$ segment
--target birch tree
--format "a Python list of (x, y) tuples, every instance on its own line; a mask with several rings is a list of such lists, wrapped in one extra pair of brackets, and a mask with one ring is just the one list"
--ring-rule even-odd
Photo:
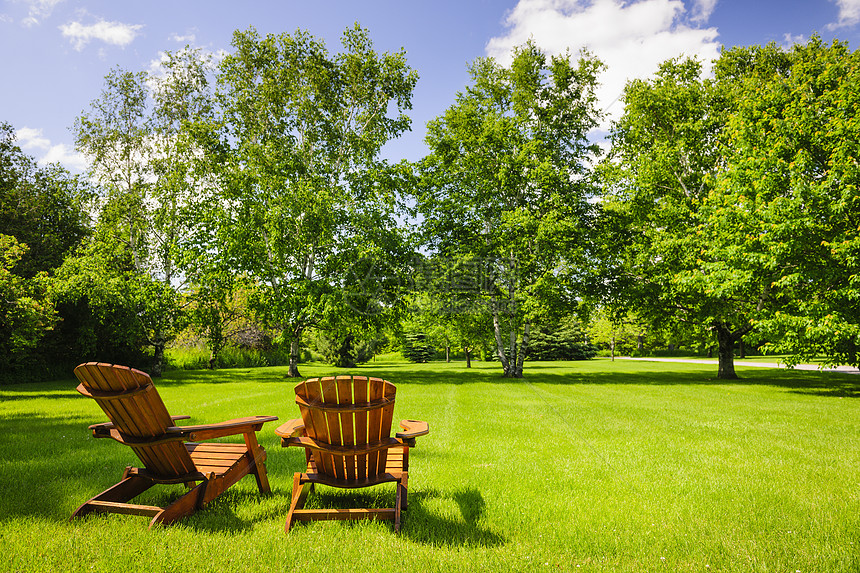
[(477, 59), (469, 69), (473, 80), (442, 115), (429, 123), (426, 141), (431, 153), (422, 161), (423, 185), (418, 201), (428, 246), (444, 258), (473, 260), (478, 267), (482, 288), (470, 294), (472, 302), (491, 315), (495, 352), (506, 377), (522, 377), (531, 328), (540, 314), (557, 305), (572, 305), (575, 293), (569, 280), (586, 266), (584, 254), (591, 210), (588, 200), (594, 192), (589, 161), (599, 151), (586, 135), (598, 122), (594, 91), (601, 63), (584, 53), (575, 63), (569, 54), (549, 57), (531, 42), (515, 49), (510, 68), (490, 58)]
[(408, 111), (417, 75), (406, 63), (405, 53), (376, 53), (367, 31), (357, 26), (343, 32), (343, 51), (332, 55), (322, 42), (304, 31), (261, 37), (253, 28), (233, 34), (233, 51), (220, 63), (217, 90), (218, 117), (210, 132), (210, 158), (220, 177), (219, 199), (225, 206), (220, 224), (219, 243), (211, 250), (239, 272), (246, 272), (258, 287), (250, 303), (260, 318), (282, 332), (282, 342), (290, 347), (290, 375), (296, 376), (303, 333), (326, 322), (331, 315), (345, 312), (342, 288), (353, 263), (378, 257), (384, 258), (401, 248), (395, 215), (397, 194), (386, 174), (393, 170), (378, 158), (383, 145), (409, 128)]

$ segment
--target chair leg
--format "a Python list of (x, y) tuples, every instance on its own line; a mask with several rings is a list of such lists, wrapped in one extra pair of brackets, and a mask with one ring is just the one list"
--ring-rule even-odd
[(394, 522), (394, 532), (399, 535), (401, 524), (401, 515), (403, 500), (404, 489), (401, 482), (398, 480), (396, 487), (395, 511)]
[(266, 455), (265, 449), (258, 444), (255, 433), (251, 432), (243, 435), (249, 454), (252, 459), (252, 471), (254, 475), (261, 495), (269, 494), (271, 491), (267, 476), (267, 469), (265, 465)]
[(146, 478), (136, 475), (128, 477), (128, 469), (124, 472), (122, 481), (87, 501), (77, 508), (75, 512), (71, 515), (70, 520), (84, 516), (95, 511), (110, 511), (103, 506), (99, 506), (99, 502), (105, 502), (123, 504), (134, 498), (154, 485), (154, 482)]
[(309, 483), (301, 484), (301, 478), (302, 474), (297, 472), (294, 475), (291, 506), (285, 524), (285, 532), (288, 533), (293, 523), (293, 515), (295, 511), (303, 508), (309, 492), (313, 485)]
[(203, 482), (191, 489), (178, 499), (165, 508), (155, 516), (154, 516), (149, 525), (150, 529), (157, 524), (162, 524), (167, 525), (179, 519), (192, 515), (197, 509), (201, 508), (204, 500), (208, 480), (204, 480)]

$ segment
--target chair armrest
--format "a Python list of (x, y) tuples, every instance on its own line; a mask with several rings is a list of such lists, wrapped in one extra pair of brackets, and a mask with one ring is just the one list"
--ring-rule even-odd
[[(105, 423), (93, 424), (88, 427), (93, 433), (94, 437), (112, 437), (110, 434), (110, 430), (114, 429), (115, 425), (111, 422), (103, 422)], [(171, 416), (173, 421), (181, 420), (190, 418), (190, 415), (181, 415), (177, 416)]]
[(365, 455), (371, 453), (389, 449), (390, 448), (410, 444), (404, 444), (403, 440), (392, 438), (386, 438), (376, 443), (355, 445), (341, 445), (329, 444), (309, 437), (301, 436), (299, 437), (282, 438), (282, 444), (284, 447), (291, 446), (297, 446), (311, 449), (334, 455), (345, 456)]
[(175, 441), (187, 441), (188, 438), (180, 432), (178, 432), (176, 427), (169, 427), (165, 433), (159, 436), (147, 437), (137, 437), (125, 435), (117, 429), (110, 423), (92, 425), (90, 427), (94, 438), (111, 438), (122, 444), (130, 446), (152, 446)]
[(429, 425), (427, 422), (416, 420), (400, 420), (400, 426), (404, 431), (395, 433), (397, 438), (406, 439), (414, 438), (429, 434)]
[[(303, 435), (305, 426), (302, 419), (292, 419), (279, 426), (275, 431), (276, 435), (285, 438), (298, 437)], [(285, 446), (288, 444), (281, 444)]]
[(220, 437), (229, 436), (259, 431), (264, 423), (277, 420), (277, 416), (252, 416), (243, 418), (226, 421), (221, 423), (200, 425), (167, 427), (166, 432), (170, 434), (177, 433), (188, 439), (193, 441), (214, 439)]

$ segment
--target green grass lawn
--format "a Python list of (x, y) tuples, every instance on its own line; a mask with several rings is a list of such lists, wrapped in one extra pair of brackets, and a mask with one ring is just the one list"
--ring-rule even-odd
[[(387, 522), (320, 522), (298, 525), (286, 536), (283, 531), (293, 472), (302, 469), (302, 452), (280, 447), (271, 422), (259, 435), (267, 450), (272, 496), (260, 498), (250, 476), (204, 510), (174, 526), (147, 530), (147, 518), (113, 515), (66, 521), (79, 504), (117, 481), (125, 465), (137, 463), (131, 451), (115, 442), (90, 438), (86, 426), (104, 419), (95, 403), (76, 394), (72, 380), (0, 388), (0, 571), (474, 571), (691, 571), (860, 572), (860, 376), (737, 367), (742, 380), (730, 383), (714, 380), (714, 365), (593, 360), (588, 362), (527, 364), (525, 380), (502, 380), (496, 364), (476, 362), (468, 371), (462, 363), (417, 365), (380, 360), (352, 371), (385, 377), (399, 386), (395, 416), (428, 420), (431, 431), (412, 452), (410, 472), (410, 503), (399, 538)], [(283, 421), (298, 415), (285, 367), (215, 371), (174, 371), (155, 382), (172, 414), (191, 414), (190, 423), (214, 422), (251, 414), (275, 414)], [(362, 492), (342, 492), (321, 487), (316, 503), (393, 504), (392, 484)], [(308, 364), (301, 369), (306, 377), (339, 372), (323, 365)], [(182, 491), (178, 485), (147, 496), (155, 504)]]

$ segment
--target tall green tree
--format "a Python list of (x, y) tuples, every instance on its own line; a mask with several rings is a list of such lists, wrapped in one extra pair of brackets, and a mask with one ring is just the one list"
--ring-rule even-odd
[(395, 169), (378, 159), (381, 146), (409, 128), (408, 111), (417, 75), (406, 63), (405, 53), (376, 53), (367, 31), (357, 26), (343, 32), (343, 51), (332, 55), (318, 39), (303, 31), (262, 37), (253, 28), (233, 34), (233, 51), (220, 62), (217, 87), (218, 119), (202, 137), (209, 144), (210, 158), (220, 178), (221, 191), (217, 200), (228, 207), (221, 212), (219, 242), (210, 250), (236, 270), (246, 272), (258, 287), (252, 304), (259, 317), (282, 332), (283, 342), (291, 347), (290, 374), (296, 377), (302, 335), (346, 310), (343, 288), (351, 267), (359, 261), (381, 260), (404, 255), (396, 218)]
[[(180, 240), (197, 220), (189, 202), (201, 183), (194, 171), (197, 149), (188, 124), (209, 117), (212, 103), (207, 81), (208, 62), (198, 51), (186, 49), (179, 52), (166, 54), (161, 64), (162, 74), (134, 73), (115, 68), (106, 77), (103, 93), (76, 121), (73, 127), (77, 147), (90, 161), (89, 175), (103, 190), (96, 239), (120, 244), (129, 253), (137, 285), (150, 285), (139, 292), (149, 297), (139, 312), (149, 313), (144, 319), (147, 344), (154, 349), (153, 374), (160, 375), (164, 361), (164, 349), (184, 324), (177, 291), (185, 277)], [(115, 251), (109, 245), (82, 252), (91, 254)], [(117, 276), (130, 276), (125, 268), (116, 268)], [(112, 256), (103, 259), (100, 263), (109, 264), (120, 259)]]
[(137, 270), (145, 273), (149, 261), (148, 250), (148, 156), (147, 137), (150, 132), (147, 115), (148, 90), (146, 82), (147, 76), (144, 72), (134, 73), (114, 68), (105, 78), (105, 87), (100, 97), (91, 103), (91, 109), (77, 118), (73, 126), (76, 148), (87, 157), (90, 163), (89, 175), (99, 186), (103, 193), (100, 209), (101, 226), (109, 229), (116, 240), (126, 245)]
[(769, 299), (779, 302), (778, 311), (755, 318), (755, 335), (767, 350), (791, 354), (790, 363), (823, 355), (834, 363), (860, 365), (860, 272), (860, 165), (860, 52), (850, 50), (846, 42), (825, 43), (815, 35), (807, 42), (783, 51), (774, 45), (733, 49), (722, 56), (716, 69), (717, 78), (733, 85), (738, 105), (727, 126), (729, 137), (726, 169), (709, 201), (707, 230), (721, 265), (719, 270), (735, 282), (739, 270), (749, 269), (761, 281)]
[(197, 124), (211, 120), (213, 113), (214, 100), (210, 85), (210, 77), (214, 71), (211, 57), (198, 49), (186, 48), (175, 52), (164, 53), (157, 73), (150, 75), (147, 81), (150, 91), (149, 131), (148, 140), (152, 152), (147, 167), (151, 184), (148, 190), (151, 200), (148, 214), (152, 248), (153, 275), (166, 284), (176, 284), (182, 280), (188, 281), (197, 277), (189, 276), (189, 261), (197, 252), (186, 253), (187, 237), (195, 227), (205, 226), (205, 217), (200, 211), (198, 197), (205, 186), (212, 183), (207, 179), (207, 172), (200, 169), (200, 148), (195, 137)]
[(410, 284), (411, 294), (408, 305), (408, 317), (403, 324), (405, 332), (418, 332), (427, 333), (432, 344), (439, 348), (445, 348), (446, 361), (450, 361), (450, 352), (452, 347), (461, 349), (465, 355), (467, 367), (471, 367), (471, 360), (476, 350), (495, 347), (492, 318), (487, 309), (489, 299), (486, 292), (486, 277), (481, 262), (469, 256), (459, 258), (441, 257), (416, 258), (416, 272)]
[(56, 313), (54, 300), (49, 296), (50, 277), (80, 242), (90, 233), (89, 220), (86, 210), (92, 197), (92, 189), (81, 177), (73, 176), (57, 165), (41, 167), (15, 144), (15, 132), (9, 124), (1, 123), (0, 128), (0, 302), (0, 366), (18, 376), (32, 377), (31, 372), (45, 372), (43, 367), (56, 358), (56, 347), (52, 340), (54, 324), (67, 318)]
[(55, 314), (54, 305), (46, 294), (45, 273), (26, 278), (18, 275), (13, 271), (27, 250), (26, 245), (19, 243), (14, 236), (0, 234), (0, 365), (6, 373), (28, 363), (27, 351), (35, 347), (45, 333), (54, 324)]
[(665, 62), (653, 80), (632, 82), (625, 91), (625, 114), (613, 129), (613, 162), (609, 167), (605, 213), (619, 223), (623, 246), (616, 300), (622, 300), (653, 326), (682, 328), (688, 337), (697, 338), (703, 328), (712, 330), (719, 347), (718, 378), (735, 378), (733, 347), (746, 336), (770, 349), (794, 353), (793, 361), (824, 352), (838, 362), (857, 363), (858, 299), (853, 279), (856, 271), (856, 153), (858, 134), (855, 118), (858, 57), (839, 42), (827, 47), (815, 36), (808, 43), (785, 50), (773, 44), (728, 50), (715, 63), (714, 79), (702, 79), (699, 63), (690, 60)]
[(50, 295), (63, 320), (57, 324), (49, 337), (57, 359), (74, 363), (86, 360), (127, 364), (141, 368), (148, 366), (149, 360), (145, 351), (157, 333), (163, 332), (180, 320), (178, 294), (172, 287), (137, 270), (131, 253), (125, 244), (100, 235), (105, 231), (98, 229), (95, 236), (87, 241), (67, 258), (56, 272), (50, 284)]
[(718, 378), (735, 379), (733, 345), (750, 331), (768, 303), (769, 276), (754, 269), (728, 269), (722, 266), (723, 258), (712, 249), (712, 237), (723, 230), (708, 223), (706, 203), (713, 197), (716, 181), (725, 167), (726, 122), (734, 102), (719, 83), (703, 78), (700, 62), (689, 59), (664, 62), (653, 79), (632, 81), (624, 91), (625, 114), (613, 125), (611, 163), (605, 164), (607, 190), (603, 207), (624, 235), (615, 300), (621, 307), (633, 311), (656, 330), (671, 326), (677, 329), (706, 328), (712, 331), (719, 348)]
[(475, 303), (486, 301), (485, 311), (491, 314), (496, 351), (506, 377), (522, 377), (531, 326), (549, 308), (571, 305), (575, 292), (568, 287), (579, 270), (587, 266), (584, 256), (593, 186), (589, 161), (599, 151), (587, 134), (598, 122), (594, 91), (601, 63), (584, 53), (575, 64), (569, 54), (549, 58), (531, 42), (515, 50), (512, 65), (506, 68), (490, 57), (475, 61), (469, 70), (473, 80), (444, 114), (429, 123), (426, 140), (431, 152), (422, 162), (423, 182), (418, 204), (428, 245), (440, 255), (455, 260), (474, 260), (481, 276), (481, 288), (470, 296)]
[(39, 167), (33, 158), (25, 154), (15, 143), (16, 137), (12, 126), (7, 123), (0, 123), (0, 233), (14, 236), (17, 242), (28, 245), (15, 265), (16, 274), (30, 278), (43, 271), (47, 272), (59, 267), (66, 255), (88, 235), (90, 222), (86, 211), (93, 197), (93, 190), (84, 180), (69, 173), (58, 165)]

